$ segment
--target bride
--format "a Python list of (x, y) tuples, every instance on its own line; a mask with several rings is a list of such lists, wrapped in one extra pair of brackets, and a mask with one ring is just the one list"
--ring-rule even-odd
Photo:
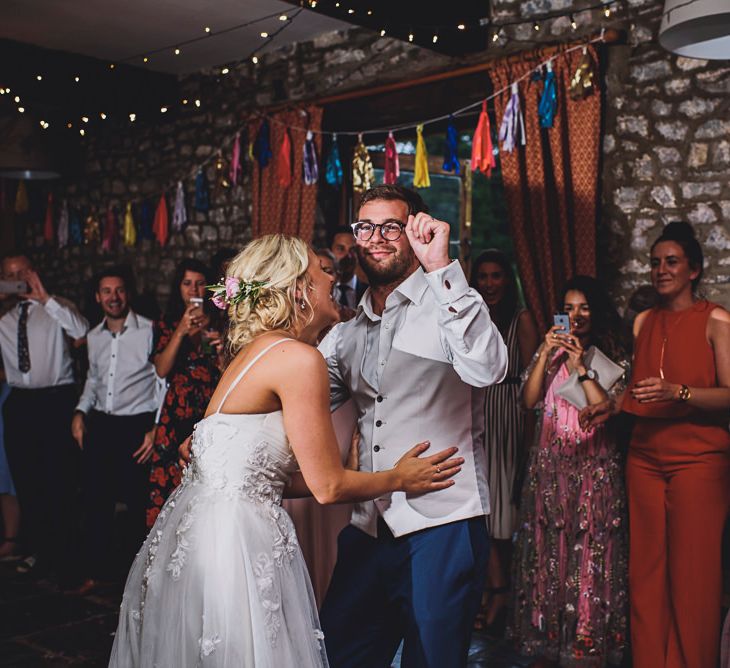
[(338, 319), (338, 310), (331, 296), (333, 277), (322, 269), (318, 258), (301, 239), (273, 234), (251, 242), (229, 265), (225, 292), (221, 286), (213, 299), (229, 308), (228, 346), (234, 357), (216, 389), (204, 418), (194, 427), (191, 461), (180, 486), (168, 499), (133, 564), (126, 583), (110, 663), (113, 668), (150, 667), (169, 668), (208, 667), (305, 668), (328, 665), (310, 582), (291, 521), (281, 506), (282, 496), (312, 495), (322, 504), (363, 501), (399, 490), (418, 495), (450, 486), (463, 461), (451, 447), (429, 457), (420, 457), (429, 444), (417, 444), (389, 471), (366, 473), (343, 468), (329, 412), (329, 385), (326, 364), (314, 345), (319, 333)]

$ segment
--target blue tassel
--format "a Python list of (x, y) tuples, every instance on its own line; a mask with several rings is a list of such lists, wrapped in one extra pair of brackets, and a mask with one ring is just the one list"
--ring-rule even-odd
[(196, 175), (195, 184), (194, 208), (198, 211), (203, 212), (207, 212), (210, 207), (209, 189), (207, 178), (204, 170), (200, 169)]
[(264, 119), (258, 131), (253, 148), (253, 153), (259, 164), (260, 168), (265, 168), (269, 163), (272, 157), (272, 153), (270, 145), (270, 128), (268, 120)]
[(460, 174), (460, 165), (458, 157), (458, 134), (453, 121), (453, 116), (450, 116), (448, 123), (446, 135), (446, 143), (443, 169), (448, 172), (453, 172), (458, 175)]
[(327, 183), (333, 186), (341, 185), (343, 180), (343, 172), (340, 157), (336, 134), (333, 134), (329, 153), (327, 158), (325, 176)]
[(557, 96), (555, 74), (552, 70), (552, 65), (548, 63), (545, 79), (543, 93), (538, 106), (538, 113), (541, 127), (546, 128), (552, 128), (557, 108)]
[(154, 215), (153, 210), (149, 203), (146, 199), (141, 205), (140, 216), (139, 215), (140, 223), (140, 236), (144, 239), (153, 240), (155, 237), (153, 229)]
[(70, 244), (76, 246), (83, 244), (83, 231), (80, 217), (77, 209), (73, 208), (70, 212), (69, 221), (69, 236)]

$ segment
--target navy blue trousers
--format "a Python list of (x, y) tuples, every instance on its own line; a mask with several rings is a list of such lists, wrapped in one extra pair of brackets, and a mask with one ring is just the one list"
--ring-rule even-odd
[(374, 538), (352, 526), (345, 527), (338, 539), (338, 557), (332, 580), (320, 614), (327, 652), (331, 668), (388, 668), (402, 639), (404, 643), (401, 668), (457, 668), (466, 664), (471, 633), (483, 590), (489, 551), (489, 540), (485, 517), (481, 516), (419, 531), (396, 539), (381, 519), (378, 524), (378, 537)]

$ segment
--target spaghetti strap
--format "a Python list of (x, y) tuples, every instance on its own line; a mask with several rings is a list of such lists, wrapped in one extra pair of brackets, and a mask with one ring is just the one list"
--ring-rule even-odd
[(279, 339), (266, 347), (255, 356), (239, 373), (234, 380), (229, 386), (223, 397), (215, 414), (219, 414), (225, 402), (231, 393), (250, 369), (258, 360), (275, 346), (286, 341), (292, 341), (292, 338), (282, 338), (284, 339)]

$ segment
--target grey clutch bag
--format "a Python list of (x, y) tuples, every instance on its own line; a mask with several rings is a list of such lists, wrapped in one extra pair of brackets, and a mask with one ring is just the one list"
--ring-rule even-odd
[[(611, 360), (595, 346), (591, 346), (584, 355), (585, 368), (593, 370), (596, 374), (596, 381), (607, 393), (615, 383), (623, 376), (625, 369)], [(588, 405), (582, 386), (578, 379), (578, 371), (573, 371), (565, 382), (556, 390), (556, 394), (581, 410)]]

